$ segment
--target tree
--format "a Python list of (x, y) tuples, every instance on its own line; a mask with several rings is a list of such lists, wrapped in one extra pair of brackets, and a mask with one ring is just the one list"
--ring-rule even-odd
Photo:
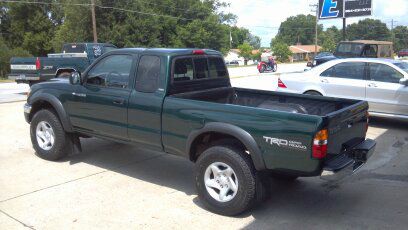
[[(283, 22), (281, 24), (277, 35), (275, 38), (275, 42), (282, 42), (287, 44), (291, 44), (291, 45), (299, 43), (306, 45), (314, 44), (315, 36), (315, 29), (316, 17), (312, 15), (306, 15), (300, 14), (302, 15), (293, 16), (288, 18)], [(319, 35), (323, 30), (323, 26), (319, 24), (318, 30)], [(271, 45), (272, 47), (272, 40)]]
[(249, 33), (249, 38), (247, 42), (255, 49), (259, 49), (261, 46), (261, 38), (257, 36), (250, 34)]
[[(3, 28), (9, 33), (5, 38), (6, 42), (10, 48), (15, 48), (19, 47), (30, 52), (32, 55), (45, 55), (53, 50), (50, 42), (54, 34), (55, 29), (59, 21), (60, 17), (53, 18), (57, 15), (52, 13), (53, 7), (52, 5), (22, 4), (24, 3), (8, 3), (3, 5), (2, 6), (2, 18), (6, 19), (5, 23), (7, 28)], [(50, 2), (53, 0), (46, 0), (45, 2)]]
[(278, 42), (272, 42), (273, 44), (272, 49), (274, 56), (276, 56), (278, 61), (283, 62), (285, 62), (289, 60), (289, 58), (292, 54), (292, 52), (290, 50), (288, 45), (280, 41), (276, 41)]
[(10, 58), (14, 56), (24, 57), (28, 57), (31, 56), (29, 52), (20, 48), (18, 48), (10, 49), (7, 45), (2, 37), (0, 37), (0, 51), (1, 49), (0, 56), (0, 76), (1, 78), (5, 77), (5, 74), (9, 72), (10, 64)]
[(408, 47), (408, 27), (406, 26), (396, 26), (392, 31), (393, 34), (395, 38), (394, 41), (395, 41), (394, 46), (394, 50), (397, 52), (403, 49), (407, 49)]
[(239, 46), (238, 45), (239, 52), (239, 56), (244, 58), (245, 65), (247, 65), (247, 61), (252, 58), (252, 52), (253, 48), (250, 44), (245, 42), (246, 43), (244, 43)]
[(346, 30), (347, 34), (347, 38), (350, 40), (377, 40), (384, 41), (391, 40), (391, 34), (385, 23), (381, 22), (380, 20), (370, 19), (363, 19), (365, 20), (361, 20), (357, 23), (354, 23), (350, 25), (348, 25)]

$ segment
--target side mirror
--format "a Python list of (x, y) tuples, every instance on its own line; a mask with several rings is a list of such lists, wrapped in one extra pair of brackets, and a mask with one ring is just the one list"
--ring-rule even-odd
[(402, 78), (404, 79), (401, 79), (399, 83), (405, 86), (408, 86), (408, 79), (406, 78)]
[(307, 61), (307, 67), (313, 67), (313, 63), (309, 61), (308, 63)]
[(69, 78), (69, 80), (70, 84), (74, 85), (81, 84), (82, 82), (81, 76), (80, 72), (72, 72)]

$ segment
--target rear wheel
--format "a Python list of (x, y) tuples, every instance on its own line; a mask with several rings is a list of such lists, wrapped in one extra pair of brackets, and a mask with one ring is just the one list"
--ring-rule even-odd
[(277, 68), (277, 64), (275, 64), (274, 63), (273, 70), (271, 71), (276, 72), (278, 67)]
[(231, 216), (236, 215), (248, 209), (257, 201), (263, 199), (260, 195), (264, 195), (265, 188), (264, 183), (253, 165), (249, 155), (239, 148), (233, 146), (223, 145), (211, 147), (204, 151), (199, 157), (196, 163), (195, 170), (195, 178), (198, 195), (206, 207), (211, 211), (219, 214)]
[(303, 94), (309, 95), (320, 96), (322, 96), (322, 94), (316, 91), (308, 91)]
[(66, 156), (69, 152), (71, 145), (70, 146), (69, 136), (65, 132), (57, 116), (53, 111), (49, 110), (39, 110), (34, 116), (30, 124), (30, 132), (31, 140), (37, 156), (44, 159), (53, 161), (58, 160)]

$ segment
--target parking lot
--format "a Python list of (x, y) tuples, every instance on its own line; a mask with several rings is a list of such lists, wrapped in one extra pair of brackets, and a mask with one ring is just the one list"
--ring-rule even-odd
[[(0, 103), (0, 229), (22, 229), (26, 228), (39, 229), (49, 228), (56, 229), (66, 228), (75, 229), (139, 228), (165, 228), (176, 229), (180, 228), (273, 229), (401, 229), (408, 224), (408, 127), (407, 123), (381, 119), (372, 119), (367, 137), (377, 140), (376, 152), (366, 165), (356, 173), (339, 181), (333, 182), (317, 178), (301, 178), (294, 182), (271, 181), (271, 197), (268, 201), (241, 215), (233, 218), (220, 216), (206, 211), (197, 198), (192, 175), (193, 164), (182, 158), (155, 152), (148, 152), (134, 147), (96, 139), (82, 139), (83, 152), (69, 157), (59, 162), (47, 162), (35, 156), (29, 137), (29, 125), (24, 121), (22, 110), (24, 102)], [(266, 87), (275, 86), (276, 76), (267, 75), (262, 77), (238, 78), (233, 80), (234, 85), (247, 86), (251, 84)]]

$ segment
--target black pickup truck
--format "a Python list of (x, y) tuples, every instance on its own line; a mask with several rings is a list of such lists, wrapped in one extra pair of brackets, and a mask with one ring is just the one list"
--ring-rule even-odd
[(365, 163), (374, 151), (375, 142), (365, 138), (368, 125), (368, 102), (353, 100), (252, 90), (232, 87), (224, 61), (220, 53), (212, 50), (174, 49), (121, 49), (104, 54), (83, 73), (73, 73), (69, 79), (55, 79), (32, 86), (24, 108), (25, 118), (30, 124), (31, 140), (37, 156), (49, 160), (57, 160), (74, 151), (80, 150), (80, 137), (96, 137), (141, 146), (148, 149), (178, 155), (195, 162), (195, 178), (198, 195), (210, 211), (226, 215), (235, 215), (244, 211), (268, 195), (268, 176), (274, 176), (293, 180), (297, 178), (335, 174), (356, 170)]
[(14, 80), (18, 83), (28, 83), (30, 86), (36, 83), (49, 80), (53, 78), (69, 77), (71, 73), (77, 71), (82, 72), (95, 60), (103, 54), (117, 48), (113, 45), (108, 43), (70, 43), (68, 44), (64, 44), (62, 48), (62, 53), (48, 54), (48, 57), (28, 57), (24, 58), (20, 57), (13, 57), (10, 61), (10, 66), (11, 72), (8, 76), (9, 80)]

